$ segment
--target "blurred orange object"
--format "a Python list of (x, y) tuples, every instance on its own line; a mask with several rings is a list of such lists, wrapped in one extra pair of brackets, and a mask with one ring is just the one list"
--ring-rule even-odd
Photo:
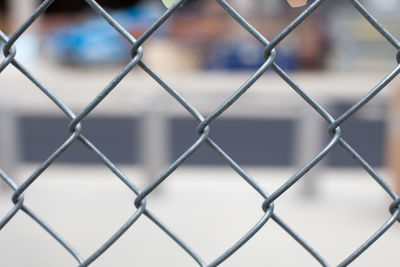
[(287, 0), (287, 1), (291, 7), (299, 7), (303, 6), (307, 4), (307, 0)]
[(389, 129), (389, 134), (388, 138), (389, 138), (388, 146), (389, 154), (388, 152), (389, 158), (389, 167), (390, 167), (395, 179), (395, 191), (400, 195), (400, 85), (398, 82), (397, 87), (396, 95), (392, 99), (390, 114)]

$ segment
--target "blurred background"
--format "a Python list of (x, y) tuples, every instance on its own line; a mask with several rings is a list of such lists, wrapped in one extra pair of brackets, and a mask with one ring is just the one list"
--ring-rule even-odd
[[(143, 60), (173, 88), (205, 116), (211, 113), (239, 88), (264, 62), (263, 47), (213, 0), (189, 1), (175, 12), (143, 45)], [(347, 0), (327, 1), (277, 46), (276, 63), (294, 79), (297, 84), (337, 119), (397, 66), (396, 49), (371, 26)], [(273, 192), (329, 143), (328, 124), (275, 73), (268, 71), (229, 109), (212, 123), (210, 137), (269, 192)], [(76, 113), (80, 112), (118, 73), (130, 60), (130, 44), (83, 1), (55, 1), (16, 42), (17, 58), (49, 89)], [(83, 122), (83, 133), (138, 186), (143, 189), (197, 140), (197, 121), (155, 81), (139, 68), (135, 68)], [(390, 197), (339, 145), (297, 184), (276, 201), (276, 212), (333, 264), (337, 264), (371, 236), (389, 217)], [(243, 235), (262, 215), (262, 199), (211, 149), (204, 145), (148, 197), (148, 207), (208, 261), (214, 259)], [(127, 220), (134, 210), (133, 201), (135, 197), (86, 147), (76, 141), (25, 193), (26, 203), (39, 214), (86, 257), (98, 247)], [(70, 120), (33, 84), (11, 65), (0, 74), (0, 166), (20, 185), (36, 168), (69, 137), (68, 125)], [(400, 82), (396, 79), (367, 105), (342, 125), (343, 136), (382, 176), (386, 181), (400, 192)], [(141, 218), (114, 246), (95, 262), (92, 266), (161, 266), (197, 266), (189, 257), (149, 220)], [(0, 233), (0, 256), (8, 266), (74, 266), (73, 259), (28, 217), (20, 212)], [(266, 259), (274, 266), (319, 266), (310, 256), (273, 222), (269, 222), (261, 231), (223, 266), (265, 266)], [(230, 0), (230, 4), (270, 41), (306, 8), (292, 8), (283, 0)], [(136, 39), (166, 10), (161, 1), (99, 0), (100, 4)], [(398, 266), (395, 255), (400, 237), (400, 228), (396, 225), (356, 262), (355, 266)], [(10, 36), (39, 6), (39, 0), (0, 0), (0, 30)], [(363, 0), (363, 4), (396, 39), (400, 33), (400, 1)], [(10, 192), (3, 182), (0, 194), (0, 218), (11, 209)], [(286, 257), (289, 249), (293, 257)]]

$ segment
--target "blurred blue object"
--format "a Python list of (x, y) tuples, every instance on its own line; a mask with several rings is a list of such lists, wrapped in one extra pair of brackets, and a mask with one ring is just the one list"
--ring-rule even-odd
[[(50, 54), (60, 61), (67, 64), (78, 64), (85, 65), (90, 64), (127, 62), (130, 58), (130, 44), (112, 27), (101, 17), (98, 16), (90, 18), (83, 22), (78, 23), (59, 28), (50, 34), (45, 41), (45, 47)], [(134, 6), (121, 10), (111, 11), (110, 14), (119, 24), (132, 33), (141, 32), (148, 27), (160, 16), (161, 11), (158, 5), (146, 4)], [(157, 34), (162, 33), (158, 30)]]
[[(258, 69), (264, 62), (263, 54), (265, 48), (261, 45), (253, 42), (245, 41), (238, 41), (236, 42), (218, 42), (208, 53), (205, 61), (204, 68), (208, 70), (219, 69), (235, 71), (236, 70), (251, 70)], [(291, 51), (287, 49), (278, 50), (278, 53), (275, 61), (282, 69), (289, 71), (295, 71), (298, 67), (298, 60), (295, 54)]]

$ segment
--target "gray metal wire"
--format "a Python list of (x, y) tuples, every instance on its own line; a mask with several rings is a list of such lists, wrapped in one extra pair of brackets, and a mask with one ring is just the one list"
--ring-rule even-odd
[[(0, 222), (0, 230), (6, 225), (12, 222), (13, 217), (19, 212), (24, 212), (45, 230), (71, 254), (81, 266), (88, 266), (114, 244), (140, 217), (145, 216), (161, 229), (197, 262), (199, 266), (218, 266), (251, 239), (271, 219), (294, 239), (323, 266), (329, 266), (327, 261), (299, 235), (280, 218), (274, 210), (274, 201), (291, 188), (338, 145), (351, 155), (361, 168), (365, 170), (393, 200), (387, 222), (356, 250), (337, 266), (347, 266), (366, 250), (400, 219), (400, 198), (379, 174), (342, 138), (340, 126), (378, 94), (400, 73), (400, 64), (396, 67), (362, 98), (348, 110), (337, 118), (333, 117), (274, 62), (278, 55), (275, 49), (284, 39), (327, 0), (315, 0), (306, 9), (272, 40), (268, 40), (249, 23), (225, 0), (215, 0), (236, 22), (265, 47), (265, 62), (235, 93), (209, 115), (205, 117), (142, 60), (143, 50), (141, 46), (178, 8), (185, 4), (186, 0), (178, 0), (137, 39), (129, 33), (108, 13), (95, 0), (86, 0), (87, 4), (100, 16), (106, 20), (121, 36), (131, 43), (131, 60), (100, 93), (77, 115), (60, 99), (15, 58), (17, 53), (14, 44), (40, 15), (52, 4), (54, 0), (45, 0), (37, 9), (15, 32), (8, 37), (0, 30), (0, 43), (4, 44), (3, 48), (4, 58), (0, 64), (0, 73), (12, 65), (24, 75), (61, 110), (71, 121), (69, 125), (70, 135), (20, 186), (0, 168), (0, 177), (14, 192), (12, 196), (13, 207)], [(222, 149), (209, 136), (211, 124), (232, 105), (270, 68), (280, 77), (311, 107), (324, 119), (329, 123), (328, 131), (331, 137), (327, 145), (304, 166), (300, 169), (279, 188), (270, 194), (260, 185)], [(194, 117), (199, 122), (197, 140), (177, 159), (147, 187), (140, 189), (81, 132), (81, 123), (112, 90), (135, 68), (141, 68)], [(201, 256), (146, 207), (146, 197), (164, 182), (187, 159), (203, 145), (207, 145), (212, 149), (259, 194), (263, 197), (264, 201), (261, 206), (264, 214), (245, 235), (211, 263), (206, 263)], [(26, 205), (23, 194), (61, 154), (65, 152), (75, 142), (80, 142), (90, 151), (128, 187), (136, 196), (135, 202), (136, 211), (109, 239), (88, 258), (84, 258), (36, 213)], [(348, 0), (356, 9), (396, 50), (400, 50), (400, 42), (383, 27), (358, 0)], [(393, 57), (399, 61), (400, 52)]]

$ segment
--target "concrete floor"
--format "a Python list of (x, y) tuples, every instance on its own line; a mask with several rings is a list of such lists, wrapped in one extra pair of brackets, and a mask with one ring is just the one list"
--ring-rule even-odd
[[(193, 169), (179, 169), (148, 198), (148, 208), (152, 211), (203, 257), (209, 263), (228, 248), (253, 226), (262, 215), (262, 198), (236, 174), (229, 169), (217, 168), (203, 168)], [(332, 170), (322, 173), (312, 173), (317, 179), (315, 196), (305, 197), (302, 193), (309, 184), (302, 180), (275, 202), (275, 212), (307, 241), (333, 266), (338, 264), (367, 239), (391, 216), (388, 210), (390, 200), (382, 189), (363, 172), (344, 170)], [(103, 167), (80, 167), (63, 165), (52, 167), (25, 192), (25, 203), (36, 212), (80, 252), (82, 256), (87, 257), (127, 220), (134, 211), (134, 196), (122, 183)], [(141, 217), (112, 247), (90, 266), (197, 266), (195, 262), (165, 234), (147, 218)], [(77, 266), (73, 258), (41, 228), (26, 215), (21, 212), (0, 232), (0, 266), (10, 267)], [(273, 221), (269, 221), (251, 240), (220, 266), (320, 266), (314, 259)], [(400, 240), (400, 224), (395, 225), (351, 266), (399, 266), (398, 247)], [(288, 169), (249, 169), (249, 173), (271, 193), (295, 171)], [(148, 182), (138, 169), (125, 167), (124, 171), (142, 188)], [(11, 208), (10, 192), (2, 191), (0, 195), (0, 217)], [(26, 177), (35, 166), (25, 166), (17, 173), (17, 177)]]

